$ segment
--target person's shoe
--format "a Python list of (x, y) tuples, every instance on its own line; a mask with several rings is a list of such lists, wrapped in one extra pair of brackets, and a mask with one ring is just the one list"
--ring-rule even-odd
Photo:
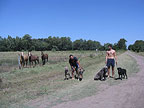
[(110, 76), (110, 78), (115, 78), (112, 76)]
[(74, 78), (71, 79), (74, 80)]
[(113, 79), (116, 79), (114, 78), (116, 77), (112, 76)]

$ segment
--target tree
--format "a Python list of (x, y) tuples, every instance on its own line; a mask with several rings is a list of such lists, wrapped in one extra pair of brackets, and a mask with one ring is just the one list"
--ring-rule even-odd
[(130, 48), (134, 51), (139, 52), (141, 51), (142, 53), (144, 50), (144, 41), (142, 40), (136, 40), (138, 41), (134, 41), (136, 42), (132, 45), (128, 47)]
[(88, 41), (81, 39), (79, 40), (75, 40), (73, 43), (73, 49), (76, 50), (94, 50), (98, 49), (98, 50), (103, 46), (99, 43), (101, 42), (89, 40)]
[(81, 40), (75, 40), (73, 43), (73, 49), (76, 50), (83, 50), (83, 46), (82, 48), (83, 44), (83, 39), (79, 39)]
[(126, 50), (127, 49), (126, 46), (127, 48), (126, 43), (127, 41), (123, 38), (119, 40), (117, 44), (119, 50)]
[(109, 50), (108, 47), (110, 44), (111, 43), (105, 43), (104, 46), (104, 50)]
[(5, 39), (3, 39), (0, 35), (0, 51), (6, 51)]
[(61, 36), (60, 41), (58, 45), (59, 50), (72, 50), (72, 42), (70, 38), (71, 37), (62, 37)]
[(118, 50), (119, 48), (117, 43), (114, 43), (113, 48), (113, 49)]
[(128, 50), (132, 50), (133, 49), (133, 45), (129, 45), (128, 48)]
[(32, 45), (32, 39), (31, 38), (33, 37), (28, 34), (27, 34), (23, 36), (22, 40), (23, 48), (21, 49), (26, 50), (30, 50), (30, 48)]
[[(102, 50), (108, 50), (108, 46), (110, 43), (103, 44), (105, 45), (103, 46), (99, 43), (101, 42), (90, 40), (85, 40), (81, 39), (75, 40), (73, 43), (70, 38), (70, 37), (55, 37), (50, 36), (47, 38), (32, 39), (32, 35), (31, 37), (28, 33), (21, 38), (17, 36), (14, 38), (8, 35), (8, 37), (6, 38), (2, 38), (0, 35), (0, 51), (20, 51), (25, 50), (30, 51), (34, 50), (38, 51), (53, 50), (51, 49), (58, 50), (92, 50), (97, 50), (95, 49)], [(137, 40), (134, 45), (130, 46), (129, 45), (129, 49), (139, 51), (144, 51), (144, 42), (141, 40)], [(118, 42), (113, 45), (113, 48), (117, 50), (122, 49), (126, 49), (126, 40), (124, 39), (120, 39)]]

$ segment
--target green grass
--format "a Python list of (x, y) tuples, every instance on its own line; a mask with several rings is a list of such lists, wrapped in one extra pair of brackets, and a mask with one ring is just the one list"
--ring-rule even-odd
[[(45, 98), (45, 102), (48, 103), (48, 107), (55, 105), (62, 102), (72, 101), (78, 99), (85, 98), (83, 97), (91, 96), (95, 94), (99, 91), (100, 87), (98, 87), (102, 84), (112, 85), (119, 84), (121, 81), (108, 80), (104, 82), (98, 81), (93, 81), (93, 78), (96, 73), (106, 64), (104, 64), (105, 56), (105, 52), (86, 51), (66, 51), (62, 52), (47, 52), (49, 55), (50, 62), (44, 66), (38, 66), (34, 68), (25, 68), (22, 70), (14, 69), (8, 72), (1, 72), (0, 75), (1, 76), (3, 80), (3, 84), (1, 84), (0, 97), (0, 108), (7, 107), (13, 108), (20, 107), (32, 107), (36, 108), (40, 106), (42, 102), (42, 101), (31, 106), (32, 102), (33, 103), (37, 100), (43, 100), (44, 96)], [(80, 61), (82, 66), (85, 68), (84, 79), (82, 82), (80, 82), (76, 80), (72, 80), (64, 81), (64, 68), (66, 65), (69, 66), (67, 60), (68, 62), (68, 56), (69, 54), (73, 54), (77, 56), (78, 57)], [(135, 60), (129, 56), (125, 54), (124, 55), (122, 50), (121, 52), (118, 52), (119, 57), (118, 58), (119, 62), (119, 66), (126, 68), (128, 71), (128, 76), (132, 75), (132, 73), (135, 73), (139, 71), (136, 67)], [(12, 56), (16, 59), (17, 59), (16, 52), (10, 52), (11, 58)], [(32, 52), (36, 55), (40, 54), (40, 52)], [(4, 55), (9, 55), (9, 53), (4, 53)], [(9, 57), (5, 56), (6, 59), (9, 59)], [(4, 56), (1, 53), (0, 57), (1, 59), (1, 55)]]

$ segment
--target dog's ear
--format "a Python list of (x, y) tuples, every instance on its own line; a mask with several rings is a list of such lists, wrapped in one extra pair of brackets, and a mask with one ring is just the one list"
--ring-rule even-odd
[(118, 67), (117, 70), (120, 70), (120, 67)]
[(106, 68), (104, 66), (103, 70), (105, 73)]
[(106, 72), (107, 68), (104, 67), (101, 71)]

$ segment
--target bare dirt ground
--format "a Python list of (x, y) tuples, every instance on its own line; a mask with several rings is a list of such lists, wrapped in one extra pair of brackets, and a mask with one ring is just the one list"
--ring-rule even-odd
[(125, 52), (129, 55), (136, 59), (138, 66), (139, 64), (139, 69), (140, 69), (138, 73), (131, 77), (126, 81), (117, 85), (112, 86), (104, 85), (106, 84), (101, 85), (102, 90), (97, 93), (97, 95), (89, 97), (84, 98), (84, 99), (73, 101), (68, 102), (60, 104), (57, 105), (52, 108), (144, 108), (144, 68), (144, 57), (134, 54), (136, 53), (129, 52)]

